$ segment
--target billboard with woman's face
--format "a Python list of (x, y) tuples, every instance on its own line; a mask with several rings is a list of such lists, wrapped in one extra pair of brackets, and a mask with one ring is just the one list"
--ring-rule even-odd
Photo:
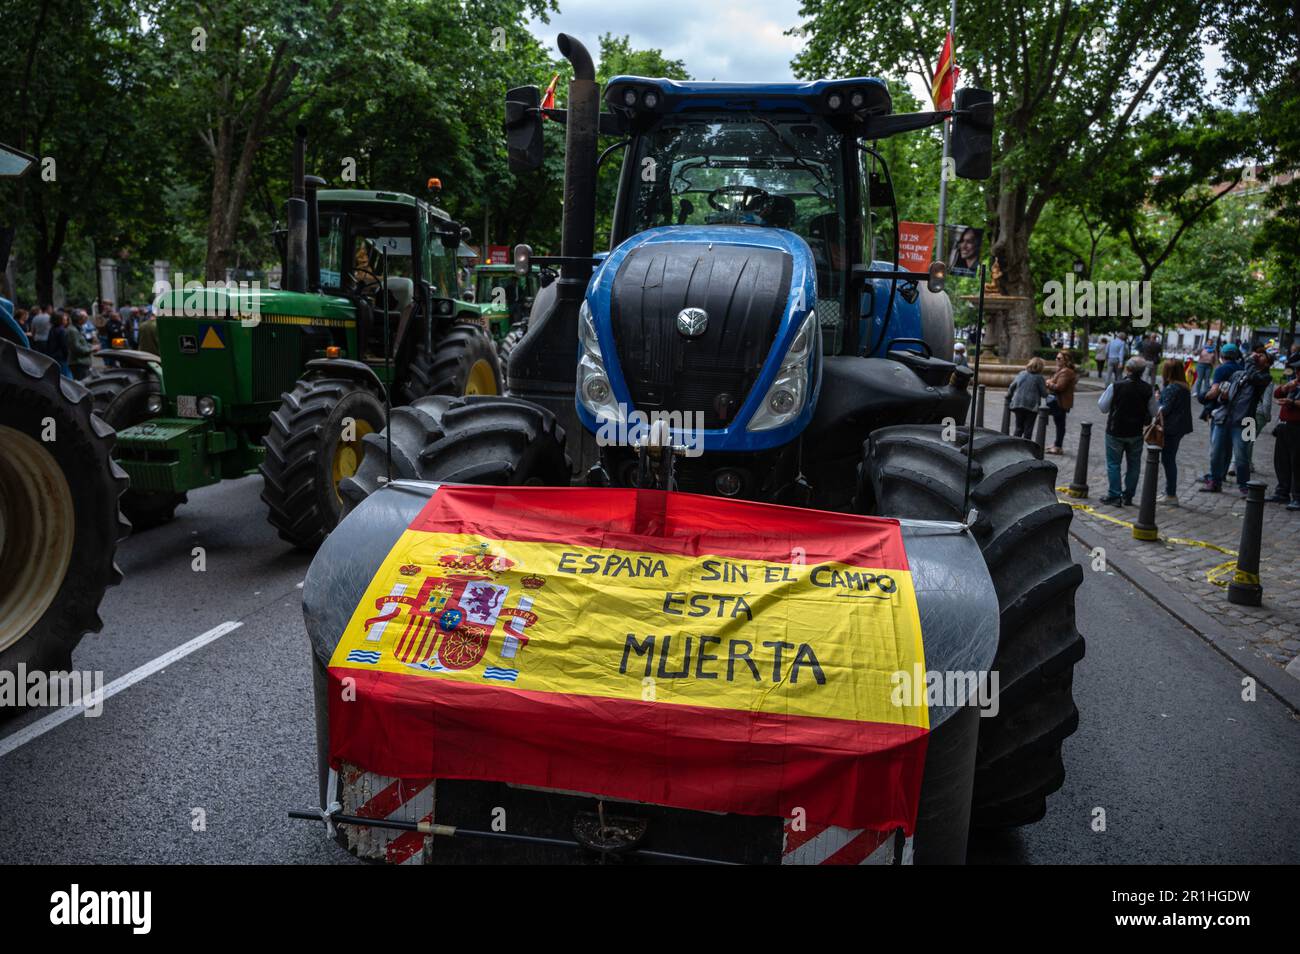
[(983, 230), (968, 226), (958, 225), (949, 228), (949, 246), (951, 250), (947, 264), (949, 274), (963, 276), (972, 276), (976, 274), (981, 257)]

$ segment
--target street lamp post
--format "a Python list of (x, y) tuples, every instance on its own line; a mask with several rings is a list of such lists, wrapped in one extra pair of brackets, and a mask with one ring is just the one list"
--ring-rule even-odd
[[(1071, 308), (1070, 343), (1070, 348), (1073, 349), (1076, 347), (1075, 317), (1074, 310)], [(1073, 264), (1073, 268), (1076, 278), (1076, 283), (1082, 276), (1085, 267), (1082, 259), (1076, 258)], [(1088, 325), (1085, 324), (1085, 330)]]

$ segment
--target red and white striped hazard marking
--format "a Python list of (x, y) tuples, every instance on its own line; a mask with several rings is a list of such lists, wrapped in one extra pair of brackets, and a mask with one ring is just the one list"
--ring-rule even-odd
[[(884, 865), (894, 864), (897, 831), (854, 830), (833, 826), (823, 826), (805, 822), (802, 830), (794, 830), (792, 819), (786, 819), (781, 864), (796, 865)], [(904, 844), (903, 864), (911, 863), (911, 837)]]
[[(433, 822), (435, 784), (433, 780), (401, 780), (366, 772), (352, 765), (345, 765), (339, 774), (341, 812), (366, 818)], [(429, 861), (431, 853), (431, 837), (419, 833), (348, 825), (341, 827), (347, 838), (349, 847), (360, 857), (384, 861), (391, 864), (421, 864)]]

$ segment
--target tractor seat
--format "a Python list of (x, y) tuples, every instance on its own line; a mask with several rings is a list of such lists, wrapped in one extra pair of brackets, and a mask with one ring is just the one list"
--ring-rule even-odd
[(390, 305), (393, 310), (399, 313), (403, 312), (413, 301), (414, 293), (414, 284), (411, 278), (389, 276), (386, 287), (391, 298)]

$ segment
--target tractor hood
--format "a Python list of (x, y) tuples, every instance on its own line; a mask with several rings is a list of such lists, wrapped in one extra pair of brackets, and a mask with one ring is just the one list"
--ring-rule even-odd
[(708, 450), (754, 451), (787, 444), (805, 427), (815, 405), (820, 378), (820, 338), (812, 312), (816, 296), (814, 255), (801, 237), (787, 231), (756, 226), (664, 226), (641, 232), (621, 244), (602, 263), (589, 284), (579, 325), (583, 349), (579, 367), (578, 412), (588, 430), (599, 431), (605, 421), (628, 422), (635, 412), (650, 418), (665, 415), (676, 443)]

